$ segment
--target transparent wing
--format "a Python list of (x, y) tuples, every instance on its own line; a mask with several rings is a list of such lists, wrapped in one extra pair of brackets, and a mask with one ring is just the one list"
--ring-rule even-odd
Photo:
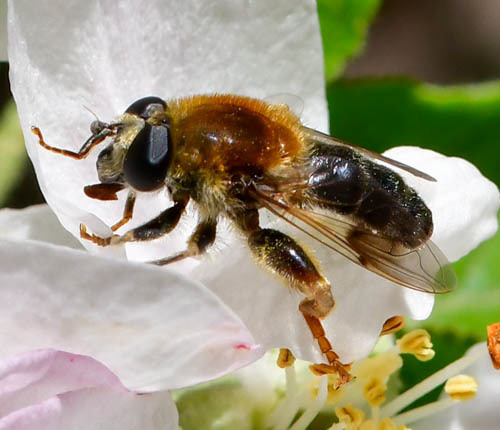
[(279, 94), (274, 94), (262, 99), (266, 102), (270, 104), (280, 105), (284, 105), (288, 106), (291, 111), (298, 117), (302, 115), (304, 108), (304, 101), (298, 96), (292, 94), (286, 93), (277, 93)]
[(391, 281), (403, 286), (420, 291), (437, 294), (447, 292), (454, 288), (457, 282), (455, 274), (450, 264), (444, 255), (435, 244), (430, 241), (415, 249), (409, 249), (402, 244), (359, 226), (349, 220), (309, 209), (303, 209), (291, 206), (268, 191), (255, 189), (254, 196), (262, 206), (322, 244), (344, 256), (355, 263)]
[(356, 145), (345, 142), (328, 135), (307, 127), (303, 127), (302, 129), (306, 138), (311, 141), (316, 142), (333, 145), (348, 147), (353, 149), (369, 159), (381, 161), (406, 171), (417, 177), (425, 179), (429, 181), (436, 182), (436, 179), (429, 175), (419, 170), (405, 164), (384, 156), (378, 153)]

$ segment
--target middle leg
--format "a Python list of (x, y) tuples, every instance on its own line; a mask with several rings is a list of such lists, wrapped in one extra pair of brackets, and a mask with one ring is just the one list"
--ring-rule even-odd
[[(108, 237), (101, 237), (87, 232), (86, 228), (82, 223), (80, 226), (80, 236), (84, 239), (91, 241), (100, 246), (116, 245), (128, 242), (147, 241), (156, 239), (171, 232), (177, 225), (184, 211), (188, 201), (187, 198), (174, 197), (174, 204), (156, 217), (144, 224), (129, 231), (123, 235), (115, 235)], [(131, 219), (135, 198), (135, 193), (130, 193), (125, 206), (123, 219), (127, 220), (129, 214)], [(116, 230), (115, 226), (121, 223), (121, 221), (112, 227)]]
[(148, 262), (148, 263), (163, 266), (188, 258), (204, 254), (209, 247), (213, 244), (216, 238), (216, 220), (205, 220), (198, 223), (194, 231), (188, 240), (187, 249), (171, 256), (158, 260)]

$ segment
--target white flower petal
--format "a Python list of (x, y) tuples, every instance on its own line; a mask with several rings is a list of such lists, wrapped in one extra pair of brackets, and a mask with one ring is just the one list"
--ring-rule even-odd
[[(255, 337), (256, 342), (268, 349), (274, 347), (289, 347), (297, 357), (311, 361), (324, 360), (298, 308), (303, 295), (293, 291), (283, 282), (263, 268), (257, 267), (246, 244), (240, 243), (225, 249), (216, 264), (202, 263), (192, 272), (192, 276), (211, 289), (240, 316)], [(387, 319), (395, 315), (407, 315), (416, 319), (426, 318), (432, 309), (433, 297), (398, 286), (350, 262), (326, 248), (319, 246), (303, 235), (278, 222), (276, 227), (313, 249), (315, 257), (332, 285), (332, 290), (336, 305), (334, 311), (323, 322), (328, 338), (343, 361), (348, 362), (364, 357), (370, 352), (377, 340), (383, 324)]]
[[(46, 197), (65, 226), (76, 234), (79, 222), (85, 222), (96, 234), (110, 234), (106, 227), (120, 219), (124, 201), (103, 203), (89, 200), (82, 193), (83, 186), (96, 182), (95, 155), (85, 161), (77, 162), (41, 150), (27, 130), (30, 124), (39, 124), (50, 144), (76, 150), (88, 134), (86, 130), (92, 117), (81, 113), (80, 104), (90, 106), (104, 120), (117, 116), (132, 99), (153, 93), (165, 97), (212, 91), (235, 92), (259, 97), (282, 92), (297, 94), (305, 100), (304, 122), (314, 128), (325, 129), (326, 119), (321, 52), (314, 2), (242, 2), (191, 1), (157, 9), (157, 2), (150, 2), (137, 15), (124, 5), (137, 3), (124, 1), (109, 6), (95, 3), (60, 2), (53, 18), (50, 13), (55, 3), (42, 2), (35, 13), (27, 0), (17, 0), (10, 3), (10, 47), (13, 86), (29, 150)], [(174, 269), (192, 273), (214, 291), (244, 319), (262, 346), (289, 346), (299, 357), (319, 361), (318, 350), (297, 308), (301, 298), (263, 270), (257, 270), (243, 243), (224, 248), (218, 266), (190, 261)], [(432, 309), (433, 297), (398, 287), (324, 250), (318, 249), (316, 256), (332, 284), (337, 307), (325, 323), (327, 333), (342, 360), (349, 361), (366, 355), (374, 344), (384, 321), (396, 313), (424, 319)], [(180, 248), (196, 218), (191, 213), (186, 222), (170, 236), (155, 243), (126, 246), (128, 258), (148, 260), (163, 257)], [(169, 205), (167, 196), (161, 195), (140, 197), (131, 227), (147, 220)], [(307, 240), (294, 232), (293, 236), (308, 244)], [(54, 17), (65, 20), (61, 26)], [(68, 106), (67, 98), (71, 98), (73, 106)], [(102, 253), (112, 252), (108, 247)]]
[(0, 62), (8, 61), (7, 54), (7, 0), (2, 0), (0, 3)]
[[(78, 223), (85, 222), (97, 234), (110, 234), (106, 227), (120, 218), (123, 207), (123, 192), (120, 202), (101, 202), (89, 199), (83, 193), (83, 186), (97, 182), (94, 162), (96, 154), (80, 162), (51, 153), (39, 147), (29, 129), (31, 125), (38, 125), (51, 145), (77, 150), (89, 135), (88, 126), (94, 117), (82, 107), (87, 106), (105, 120), (110, 120), (120, 114), (135, 99), (153, 94), (167, 98), (199, 93), (222, 92), (237, 93), (261, 98), (278, 93), (290, 93), (301, 97), (305, 103), (303, 118), (306, 124), (324, 131), (327, 127), (327, 111), (324, 88), (321, 43), (315, 2), (311, 0), (248, 1), (244, 0), (193, 0), (168, 4), (160, 0), (141, 2), (137, 0), (124, 0), (112, 2), (65, 0), (38, 1), (35, 9), (29, 0), (9, 1), (9, 49), (12, 87), (29, 153), (35, 167), (42, 191), (64, 226), (78, 237)], [(150, 218), (169, 205), (168, 197), (161, 194), (151, 199), (139, 200), (134, 221), (140, 222)]]
[[(478, 388), (476, 396), (471, 400), (463, 402), (459, 402), (451, 408), (445, 411), (411, 425), (411, 428), (415, 430), (437, 429), (444, 430), (489, 430), (498, 428), (499, 420), (498, 399), (500, 399), (500, 372), (494, 369), (488, 355), (486, 355), (482, 358), (470, 368), (465, 371), (466, 374), (474, 377), (478, 383)], [(474, 345), (471, 349), (482, 348), (486, 348), (485, 343)], [(443, 393), (442, 397), (447, 397), (447, 394)]]
[(89, 355), (101, 361), (120, 377), (126, 387), (147, 391), (181, 387), (217, 377), (251, 362), (261, 354), (248, 331), (237, 317), (204, 287), (161, 268), (95, 257), (84, 252), (33, 242), (24, 243), (0, 241), (0, 301), (3, 305), (0, 314), (0, 357), (27, 350), (48, 347)]
[(78, 249), (82, 249), (81, 244), (66, 230), (62, 226), (57, 219), (54, 213), (48, 205), (43, 204), (21, 209), (13, 209), (5, 208), (0, 210), (0, 238), (16, 240), (35, 240)]
[[(336, 306), (333, 312), (324, 322), (327, 334), (340, 358), (346, 363), (366, 356), (374, 346), (383, 323), (393, 315), (405, 315), (417, 320), (429, 317), (434, 301), (433, 296), (397, 286), (359, 267), (315, 243), (287, 226), (277, 223), (277, 227), (316, 251), (315, 256), (332, 286)], [(459, 258), (496, 232), (499, 196), (497, 187), (481, 175), (473, 165), (462, 159), (443, 156), (432, 151), (412, 147), (391, 149), (385, 155), (421, 169), (436, 178), (438, 182), (429, 182), (402, 172), (406, 181), (418, 191), (432, 210), (435, 226), (432, 238), (452, 261)], [(318, 350), (298, 309), (301, 296), (291, 291), (281, 282), (263, 270), (257, 272), (249, 251), (242, 245), (237, 249), (233, 248), (224, 252), (220, 259), (224, 263), (213, 269), (203, 264), (194, 270), (194, 277), (210, 288), (232, 308), (236, 310), (255, 337), (257, 342), (267, 347), (289, 347), (298, 357), (309, 360), (320, 360)], [(240, 285), (240, 288), (227, 288), (227, 285)], [(252, 279), (244, 287), (245, 279)]]
[(155, 429), (177, 429), (178, 415), (173, 401), (168, 392), (141, 395), (127, 390), (113, 373), (100, 363), (89, 357), (51, 350), (39, 350), (12, 357), (0, 364), (0, 429), (44, 429), (49, 430), (87, 428), (108, 430), (128, 428)]
[(440, 248), (450, 261), (455, 261), (468, 253), (480, 243), (494, 235), (498, 227), (497, 215), (500, 204), (500, 198), (498, 188), (493, 183), (483, 176), (475, 166), (463, 159), (455, 157), (447, 157), (436, 152), (415, 147), (399, 147), (388, 150), (384, 155), (417, 168), (434, 177), (438, 182), (429, 182), (411, 175), (405, 172), (400, 172), (407, 183), (416, 189), (429, 207), (433, 213), (434, 231), (432, 239)]

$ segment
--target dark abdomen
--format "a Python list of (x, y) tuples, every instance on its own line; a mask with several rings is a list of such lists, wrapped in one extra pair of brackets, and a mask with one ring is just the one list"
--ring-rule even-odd
[(413, 189), (404, 183), (403, 179), (393, 171), (364, 157), (350, 148), (341, 146), (317, 144), (312, 148), (310, 162), (312, 169), (309, 179), (309, 186), (307, 194), (312, 205), (331, 210), (341, 214), (353, 217), (368, 229), (376, 230), (386, 237), (402, 242), (410, 248), (418, 247), (430, 237), (433, 227), (431, 213), (423, 201)]

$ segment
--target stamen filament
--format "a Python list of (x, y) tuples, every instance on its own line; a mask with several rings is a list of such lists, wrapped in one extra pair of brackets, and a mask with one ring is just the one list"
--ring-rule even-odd
[(392, 418), (396, 425), (407, 425), (420, 420), (429, 416), (433, 415), (450, 407), (460, 402), (455, 400), (448, 397), (447, 398), (434, 402), (425, 405), (411, 410), (398, 415)]
[(449, 378), (456, 375), (482, 357), (487, 354), (487, 348), (482, 345), (475, 348), (463, 357), (451, 363), (439, 371), (433, 374), (397, 397), (393, 400), (385, 405), (381, 410), (382, 417), (390, 417), (406, 407), (414, 401), (446, 381)]
[(380, 407), (378, 406), (372, 406), (371, 409), (371, 418), (376, 422), (378, 422), (380, 418)]
[(305, 430), (321, 410), (326, 402), (328, 393), (328, 379), (327, 375), (321, 377), (318, 389), (318, 393), (316, 397), (302, 415), (290, 428), (290, 430)]
[(335, 423), (329, 428), (326, 430), (345, 430), (346, 424), (341, 422), (337, 423)]
[(286, 430), (298, 412), (305, 399), (308, 394), (307, 392), (301, 392), (297, 387), (295, 365), (285, 368), (286, 384), (286, 392), (285, 397), (282, 402), (272, 414), (268, 417), (268, 426), (276, 430)]

